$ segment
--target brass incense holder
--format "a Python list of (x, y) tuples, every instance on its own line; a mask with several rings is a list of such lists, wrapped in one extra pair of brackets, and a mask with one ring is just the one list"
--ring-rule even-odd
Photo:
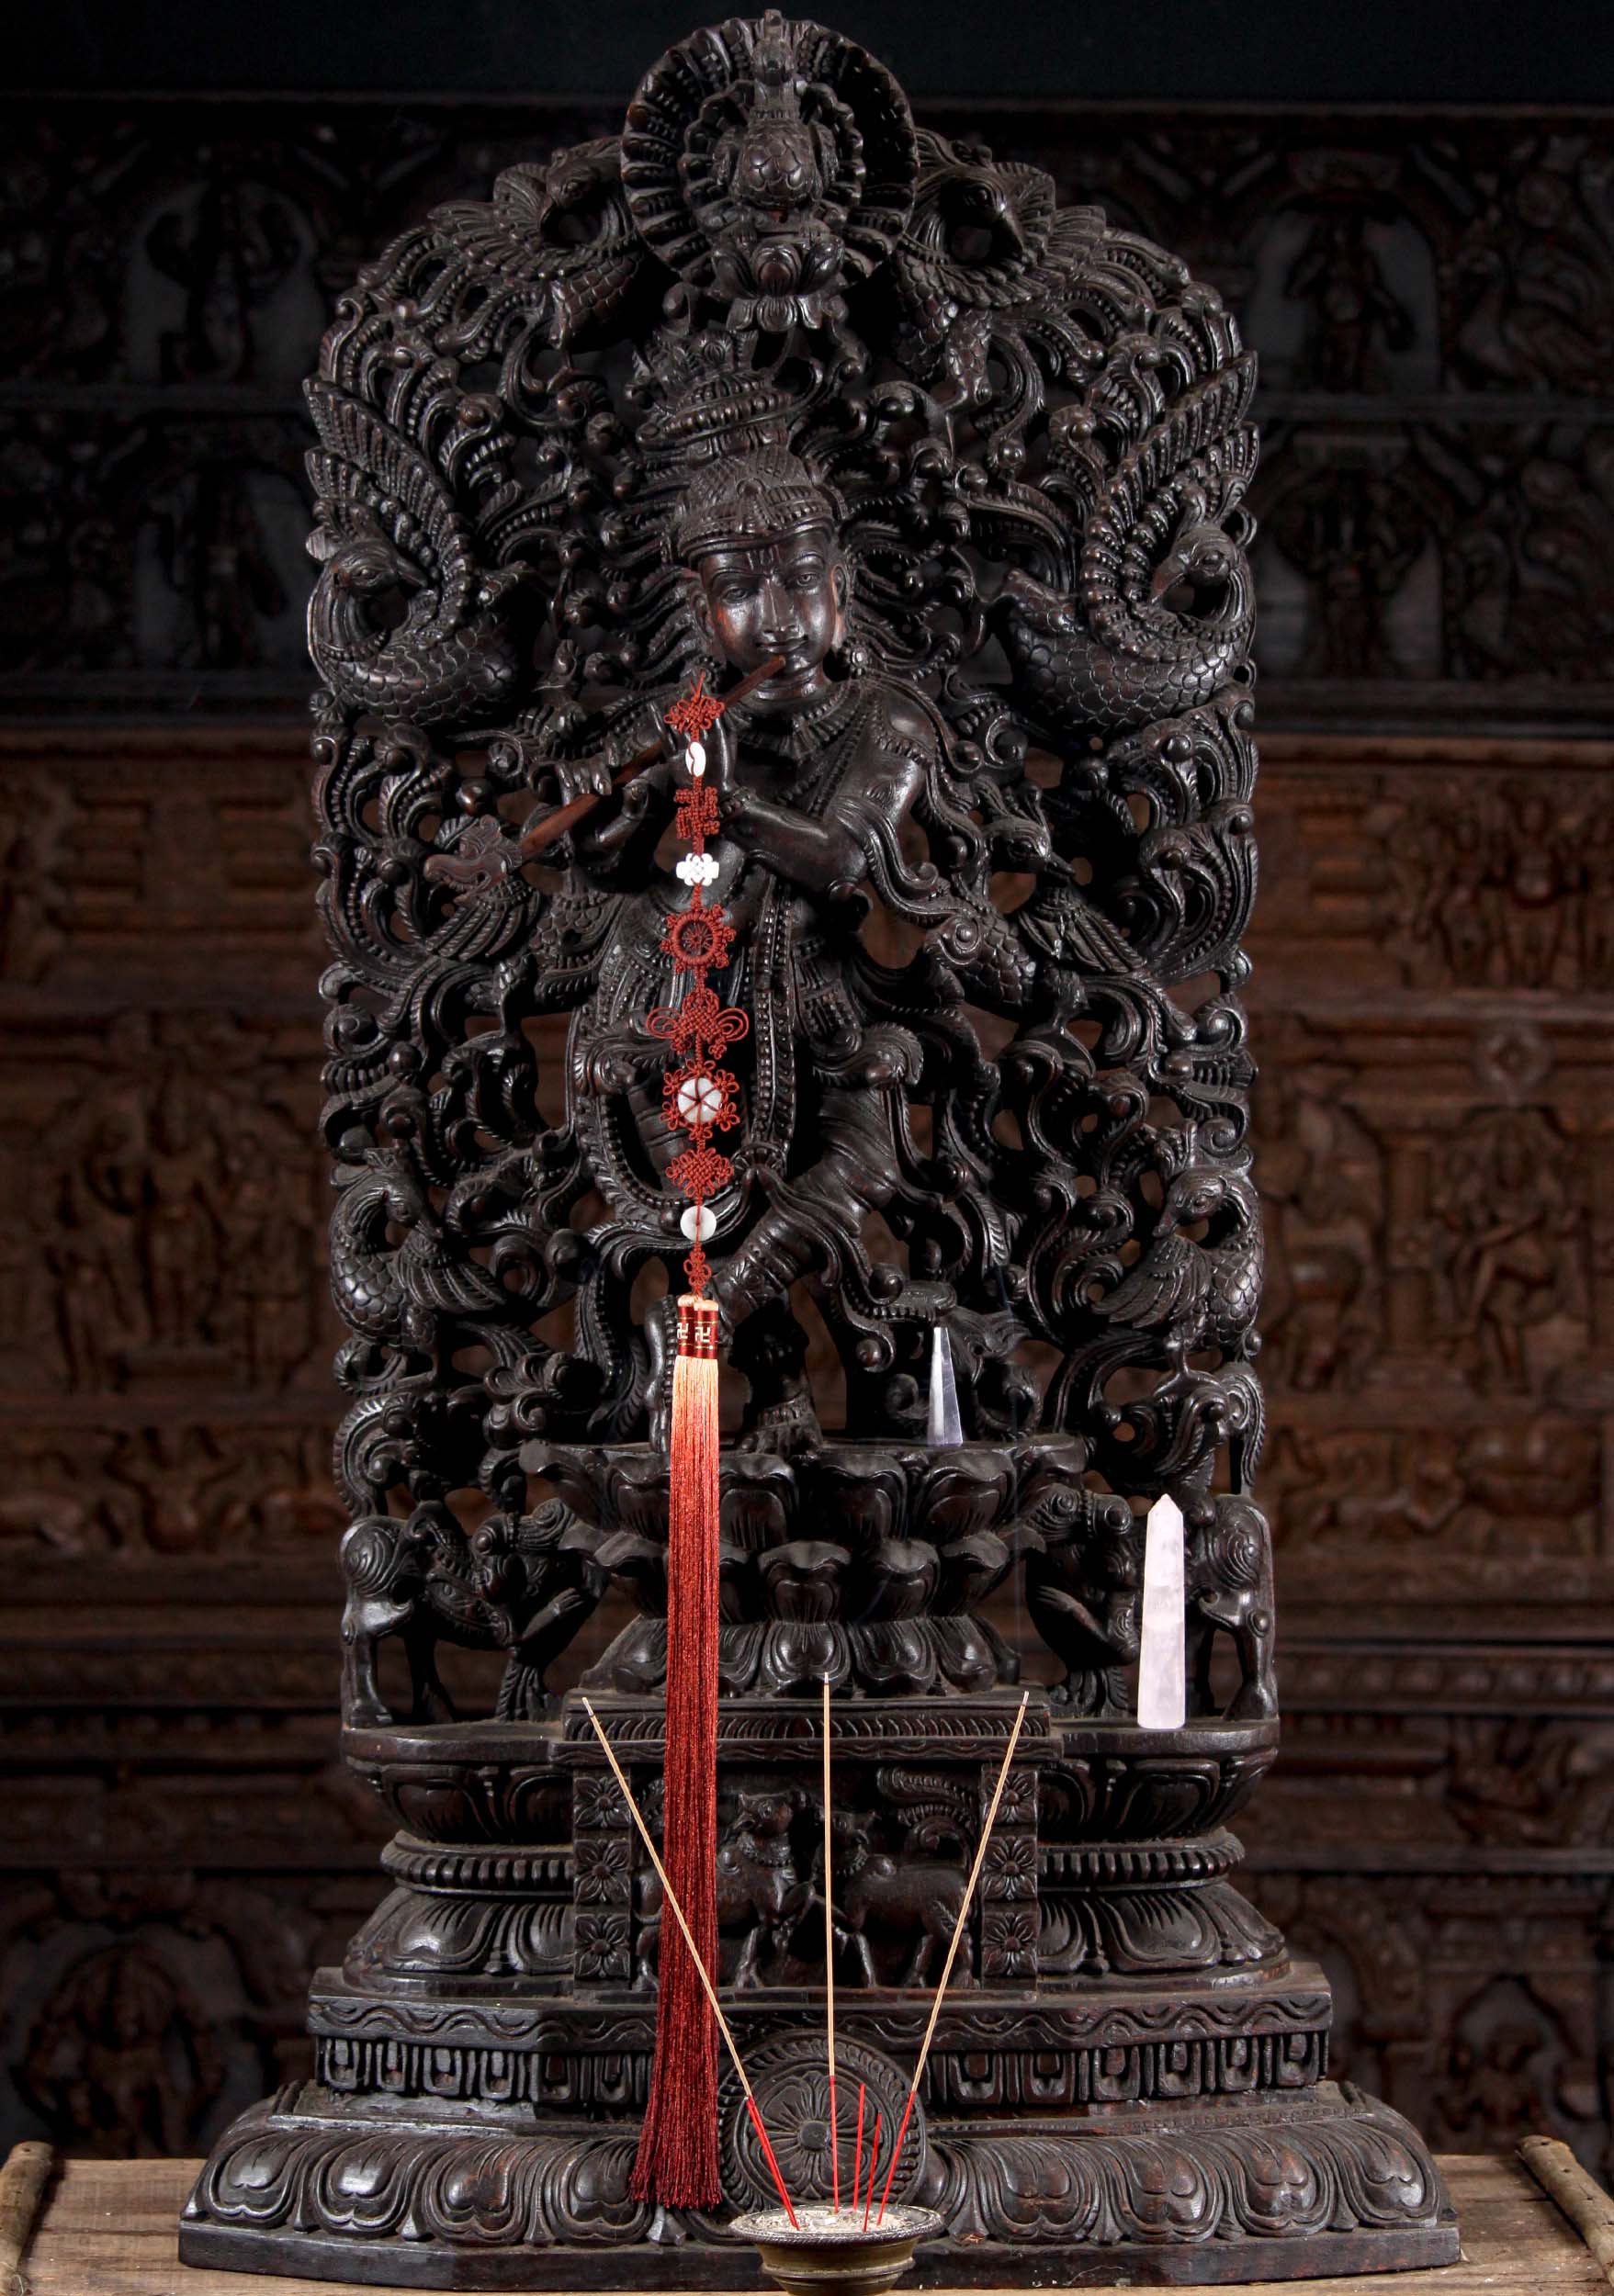
[(945, 2229), (942, 2218), (931, 2210), (902, 2204), (888, 2205), (881, 2222), (863, 2224), (861, 2214), (846, 2208), (838, 2213), (826, 2202), (798, 2204), (794, 2226), (782, 2208), (758, 2212), (735, 2219), (731, 2231), (757, 2247), (764, 2272), (791, 2296), (835, 2296), (836, 2290), (863, 2296), (893, 2286), (911, 2268), (917, 2245), (942, 2236)]

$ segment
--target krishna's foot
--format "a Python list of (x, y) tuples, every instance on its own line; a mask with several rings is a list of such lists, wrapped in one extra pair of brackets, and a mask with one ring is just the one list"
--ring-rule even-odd
[(822, 1445), (822, 1431), (809, 1391), (804, 1390), (799, 1393), (784, 1397), (749, 1412), (736, 1447), (743, 1452), (791, 1458)]

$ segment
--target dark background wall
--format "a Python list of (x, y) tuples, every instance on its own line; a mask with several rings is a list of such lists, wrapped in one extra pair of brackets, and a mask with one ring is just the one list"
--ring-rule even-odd
[[(1545, 2124), (1602, 2155), (1614, 2015), (1605, 1974), (1614, 1828), (1614, 1207), (1604, 1176), (1614, 1092), (1614, 122), (1601, 12), (1214, 5), (1055, 10), (996, 0), (988, 43), (961, 7), (842, 6), (836, 19), (890, 58), (938, 126), (977, 132), (1184, 253), (1237, 305), (1263, 357), (1262, 894), (1253, 999), (1264, 1066), (1261, 1172), (1275, 1242), (1267, 1328), (1288, 1752), (1247, 1826), (1257, 1895), (1337, 1979), (1345, 2064), (1450, 2146), (1494, 2146)], [(300, 378), (335, 293), (393, 231), (512, 161), (615, 126), (635, 72), (690, 24), (691, 7), (258, 7), (51, 9), (0, 136), (0, 837), (10, 899), (0, 919), (1, 1823), (0, 2118), (84, 2149), (194, 2152), (229, 2113), (300, 2067), (303, 1987), (376, 1900), (378, 1817), (335, 1761), (335, 1510), (312, 986), (321, 962), (306, 860)]]

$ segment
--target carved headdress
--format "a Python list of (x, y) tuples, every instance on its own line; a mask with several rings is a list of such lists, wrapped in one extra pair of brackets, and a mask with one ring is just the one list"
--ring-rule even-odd
[(683, 494), (669, 526), (667, 543), (672, 558), (689, 566), (720, 545), (757, 545), (810, 527), (838, 529), (845, 512), (838, 496), (791, 449), (772, 445), (700, 467)]

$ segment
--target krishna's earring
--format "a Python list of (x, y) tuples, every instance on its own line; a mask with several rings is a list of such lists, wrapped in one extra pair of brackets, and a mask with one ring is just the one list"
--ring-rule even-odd
[(829, 652), (828, 662), (832, 673), (843, 679), (856, 679), (865, 675), (871, 667), (870, 651), (865, 640), (849, 636)]

